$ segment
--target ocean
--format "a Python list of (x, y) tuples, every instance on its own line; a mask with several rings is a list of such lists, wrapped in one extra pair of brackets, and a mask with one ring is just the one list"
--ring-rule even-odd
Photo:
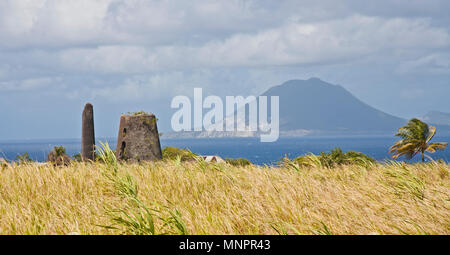
[[(284, 156), (291, 158), (310, 153), (317, 154), (321, 152), (327, 152), (336, 147), (340, 147), (344, 151), (352, 150), (364, 153), (380, 161), (389, 159), (388, 149), (397, 139), (393, 137), (297, 137), (293, 138), (280, 138), (277, 142), (271, 143), (261, 143), (258, 138), (243, 138), (179, 139), (161, 139), (161, 147), (170, 146), (189, 149), (193, 152), (202, 155), (217, 155), (223, 158), (245, 158), (258, 165), (274, 165)], [(65, 146), (68, 155), (73, 155), (79, 153), (81, 149), (81, 144), (80, 139), (55, 139), (53, 140), (0, 141), (0, 157), (10, 160), (14, 160), (18, 154), (27, 152), (33, 160), (42, 162), (45, 161), (48, 153), (54, 146)], [(436, 160), (440, 159), (450, 162), (450, 148), (430, 155)], [(97, 145), (101, 141), (107, 141), (114, 150), (116, 143), (116, 139), (97, 139)], [(440, 137), (432, 139), (436, 142), (450, 142), (450, 137)], [(417, 156), (415, 161), (420, 160)]]

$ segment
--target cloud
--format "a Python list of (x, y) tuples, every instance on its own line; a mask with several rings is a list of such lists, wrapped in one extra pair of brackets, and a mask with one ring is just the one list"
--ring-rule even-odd
[(239, 34), (231, 37), (222, 42), (207, 43), (204, 47), (194, 50), (194, 56), (201, 56), (206, 65), (234, 65), (261, 66), (303, 64), (325, 64), (355, 58), (359, 58), (367, 55), (385, 53), (389, 54), (397, 50), (426, 49), (442, 48), (450, 45), (450, 36), (445, 29), (433, 27), (427, 19), (384, 19), (356, 15), (347, 18), (319, 23), (293, 23), (254, 34)]
[(59, 1), (31, 0), (26, 1), (6, 0), (0, 3), (0, 33), (3, 37), (8, 39), (0, 42), (3, 47), (8, 48), (39, 47), (49, 47), (64, 46), (91, 43), (97, 41), (101, 41), (103, 36), (106, 36), (109, 40), (114, 39), (114, 34), (110, 34), (108, 30), (103, 27), (102, 19), (111, 1), (107, 0), (91, 1), (87, 0), (71, 1), (63, 0)]
[(439, 53), (435, 53), (421, 57), (412, 60), (406, 61), (399, 66), (398, 72), (403, 73), (414, 73), (443, 74), (450, 74), (450, 54), (446, 52), (441, 52)]
[[(411, 54), (429, 54), (433, 51), (446, 48), (450, 45), (450, 35), (446, 29), (433, 26), (429, 19), (419, 18), (410, 19), (404, 18), (396, 18), (388, 19), (355, 15), (346, 18), (317, 23), (309, 23), (293, 22), (284, 24), (278, 27), (250, 33), (237, 33), (221, 40), (212, 40), (196, 45), (191, 45), (187, 42), (171, 44), (161, 46), (126, 44), (102, 45), (94, 47), (75, 47), (57, 50), (28, 50), (26, 54), (22, 54), (21, 58), (27, 59), (26, 63), (38, 68), (43, 66), (57, 71), (70, 73), (131, 74), (142, 74), (150, 72), (185, 70), (200, 68), (233, 67), (254, 67), (296, 65), (320, 65), (351, 61), (372, 56), (393, 56), (399, 59), (409, 58)], [(19, 54), (14, 51), (14, 57)]]
[(333, 1), (280, 1), (281, 2), (239, 0), (221, 1), (193, 0), (188, 2), (182, 1), (113, 0), (2, 0), (0, 4), (0, 38), (0, 47), (7, 49), (40, 48), (65, 48), (94, 47), (112, 45), (140, 45), (147, 46), (182, 45), (200, 45), (212, 40), (223, 40), (237, 34), (247, 34), (267, 30), (291, 23), (324, 23), (334, 20), (341, 20), (354, 15), (384, 19), (400, 18), (414, 19), (435, 13), (434, 21), (439, 21), (446, 17), (445, 6), (450, 5), (444, 1), (408, 1), (406, 7), (403, 1), (390, 1), (367, 4), (352, 0), (344, 1), (337, 6)]
[[(0, 44), (4, 48), (13, 49), (42, 47), (47, 48), (59, 48), (82, 47), (117, 44), (133, 44), (158, 45), (177, 42), (182, 36), (181, 43), (205, 40), (219, 37), (223, 34), (232, 33), (258, 27), (262, 16), (267, 10), (263, 11), (252, 1), (218, 1), (214, 2), (201, 0), (185, 1), (112, 0), (111, 0), (2, 0), (0, 4), (0, 37), (5, 38)], [(256, 14), (261, 17), (254, 20)]]
[(32, 91), (39, 90), (53, 86), (58, 86), (61, 84), (57, 84), (62, 81), (62, 78), (58, 77), (40, 77), (42, 78), (37, 78), (21, 80), (6, 81), (0, 82), (0, 92), (15, 92)]
[[(155, 95), (155, 90), (162, 96), (178, 93), (184, 88), (202, 87), (206, 88), (229, 82), (229, 89), (240, 87), (244, 93), (259, 91), (270, 86), (265, 80), (254, 76), (255, 71), (261, 77), (270, 77), (276, 68), (296, 66), (306, 68), (354, 63), (356, 65), (362, 61), (379, 63), (389, 59), (389, 65), (398, 65), (396, 70), (401, 73), (416, 72), (425, 65), (442, 72), (448, 68), (446, 57), (436, 53), (446, 51), (450, 44), (449, 30), (437, 24), (434, 19), (412, 15), (399, 17), (389, 14), (386, 8), (377, 6), (378, 13), (350, 1), (335, 9), (325, 4), (303, 1), (310, 8), (299, 8), (297, 2), (287, 1), (279, 4), (257, 1), (197, 1), (193, 3), (161, 1), (121, 0), (77, 1), (59, 0), (13, 1), (0, 2), (0, 35), (5, 39), (0, 41), (0, 79), (4, 91), (32, 90), (36, 88), (18, 81), (58, 76), (68, 88), (65, 94), (72, 99), (82, 97), (129, 101)], [(414, 11), (422, 8), (420, 3), (415, 2), (412, 7)], [(283, 81), (281, 75), (269, 81)], [(88, 77), (81, 82), (72, 77)], [(227, 90), (216, 87), (213, 91), (222, 92)], [(360, 13), (355, 13), (354, 4)]]
[(117, 86), (107, 86), (91, 89), (89, 93), (92, 98), (102, 98), (114, 102), (128, 101), (145, 100), (154, 100), (160, 98), (167, 97), (173, 93), (182, 93), (186, 92), (186, 85), (190, 85), (189, 81), (185, 75), (179, 72), (169, 72), (169, 73), (150, 75), (139, 75), (127, 77)]

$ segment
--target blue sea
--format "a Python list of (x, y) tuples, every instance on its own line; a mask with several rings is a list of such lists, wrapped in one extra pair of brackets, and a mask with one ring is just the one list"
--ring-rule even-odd
[[(327, 152), (336, 147), (340, 147), (344, 151), (352, 150), (362, 152), (378, 160), (382, 161), (389, 158), (388, 149), (396, 140), (394, 137), (297, 137), (293, 138), (280, 138), (277, 142), (271, 143), (261, 143), (258, 138), (243, 138), (181, 139), (161, 139), (161, 147), (172, 146), (182, 148), (188, 148), (193, 152), (202, 155), (218, 155), (224, 158), (246, 158), (255, 164), (262, 165), (266, 164), (271, 165), (276, 164), (282, 157), (286, 156), (292, 158), (310, 153), (317, 154), (321, 152)], [(40, 161), (45, 161), (48, 153), (54, 146), (65, 146), (68, 155), (73, 155), (79, 153), (81, 149), (81, 143), (79, 139), (56, 139), (54, 140), (37, 140), (15, 141), (0, 141), (0, 157), (10, 160), (14, 160), (18, 154), (27, 152), (33, 160)], [(438, 152), (431, 155), (435, 160), (442, 159), (450, 163), (450, 147), (447, 150)], [(107, 141), (114, 150), (116, 139), (98, 139), (97, 144), (101, 141)], [(435, 137), (432, 141), (441, 142), (450, 142), (450, 137)], [(415, 160), (419, 160), (418, 156)]]

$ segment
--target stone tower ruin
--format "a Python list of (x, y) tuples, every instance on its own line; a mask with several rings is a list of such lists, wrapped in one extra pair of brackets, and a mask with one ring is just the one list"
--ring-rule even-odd
[(81, 156), (83, 161), (87, 161), (92, 160), (93, 162), (95, 155), (95, 140), (94, 125), (93, 108), (92, 104), (88, 103), (87, 103), (82, 114), (82, 141)]
[(157, 126), (157, 120), (154, 114), (148, 113), (141, 112), (124, 115), (121, 116), (116, 151), (116, 156), (118, 160), (122, 160), (130, 162), (136, 162), (162, 159), (162, 155), (160, 141)]

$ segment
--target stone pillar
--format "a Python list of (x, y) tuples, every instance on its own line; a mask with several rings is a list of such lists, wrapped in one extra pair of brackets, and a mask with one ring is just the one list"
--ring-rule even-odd
[(121, 115), (120, 124), (118, 136), (118, 140), (116, 150), (116, 156), (118, 160), (122, 160), (130, 162), (136, 162), (162, 159), (162, 155), (160, 141), (157, 126), (157, 120), (154, 114), (150, 114), (141, 112), (127, 115)]
[(92, 104), (88, 103), (84, 106), (84, 110), (82, 116), (82, 141), (81, 156), (83, 161), (87, 161), (92, 160), (92, 162), (95, 158), (95, 140), (94, 125), (93, 108)]

